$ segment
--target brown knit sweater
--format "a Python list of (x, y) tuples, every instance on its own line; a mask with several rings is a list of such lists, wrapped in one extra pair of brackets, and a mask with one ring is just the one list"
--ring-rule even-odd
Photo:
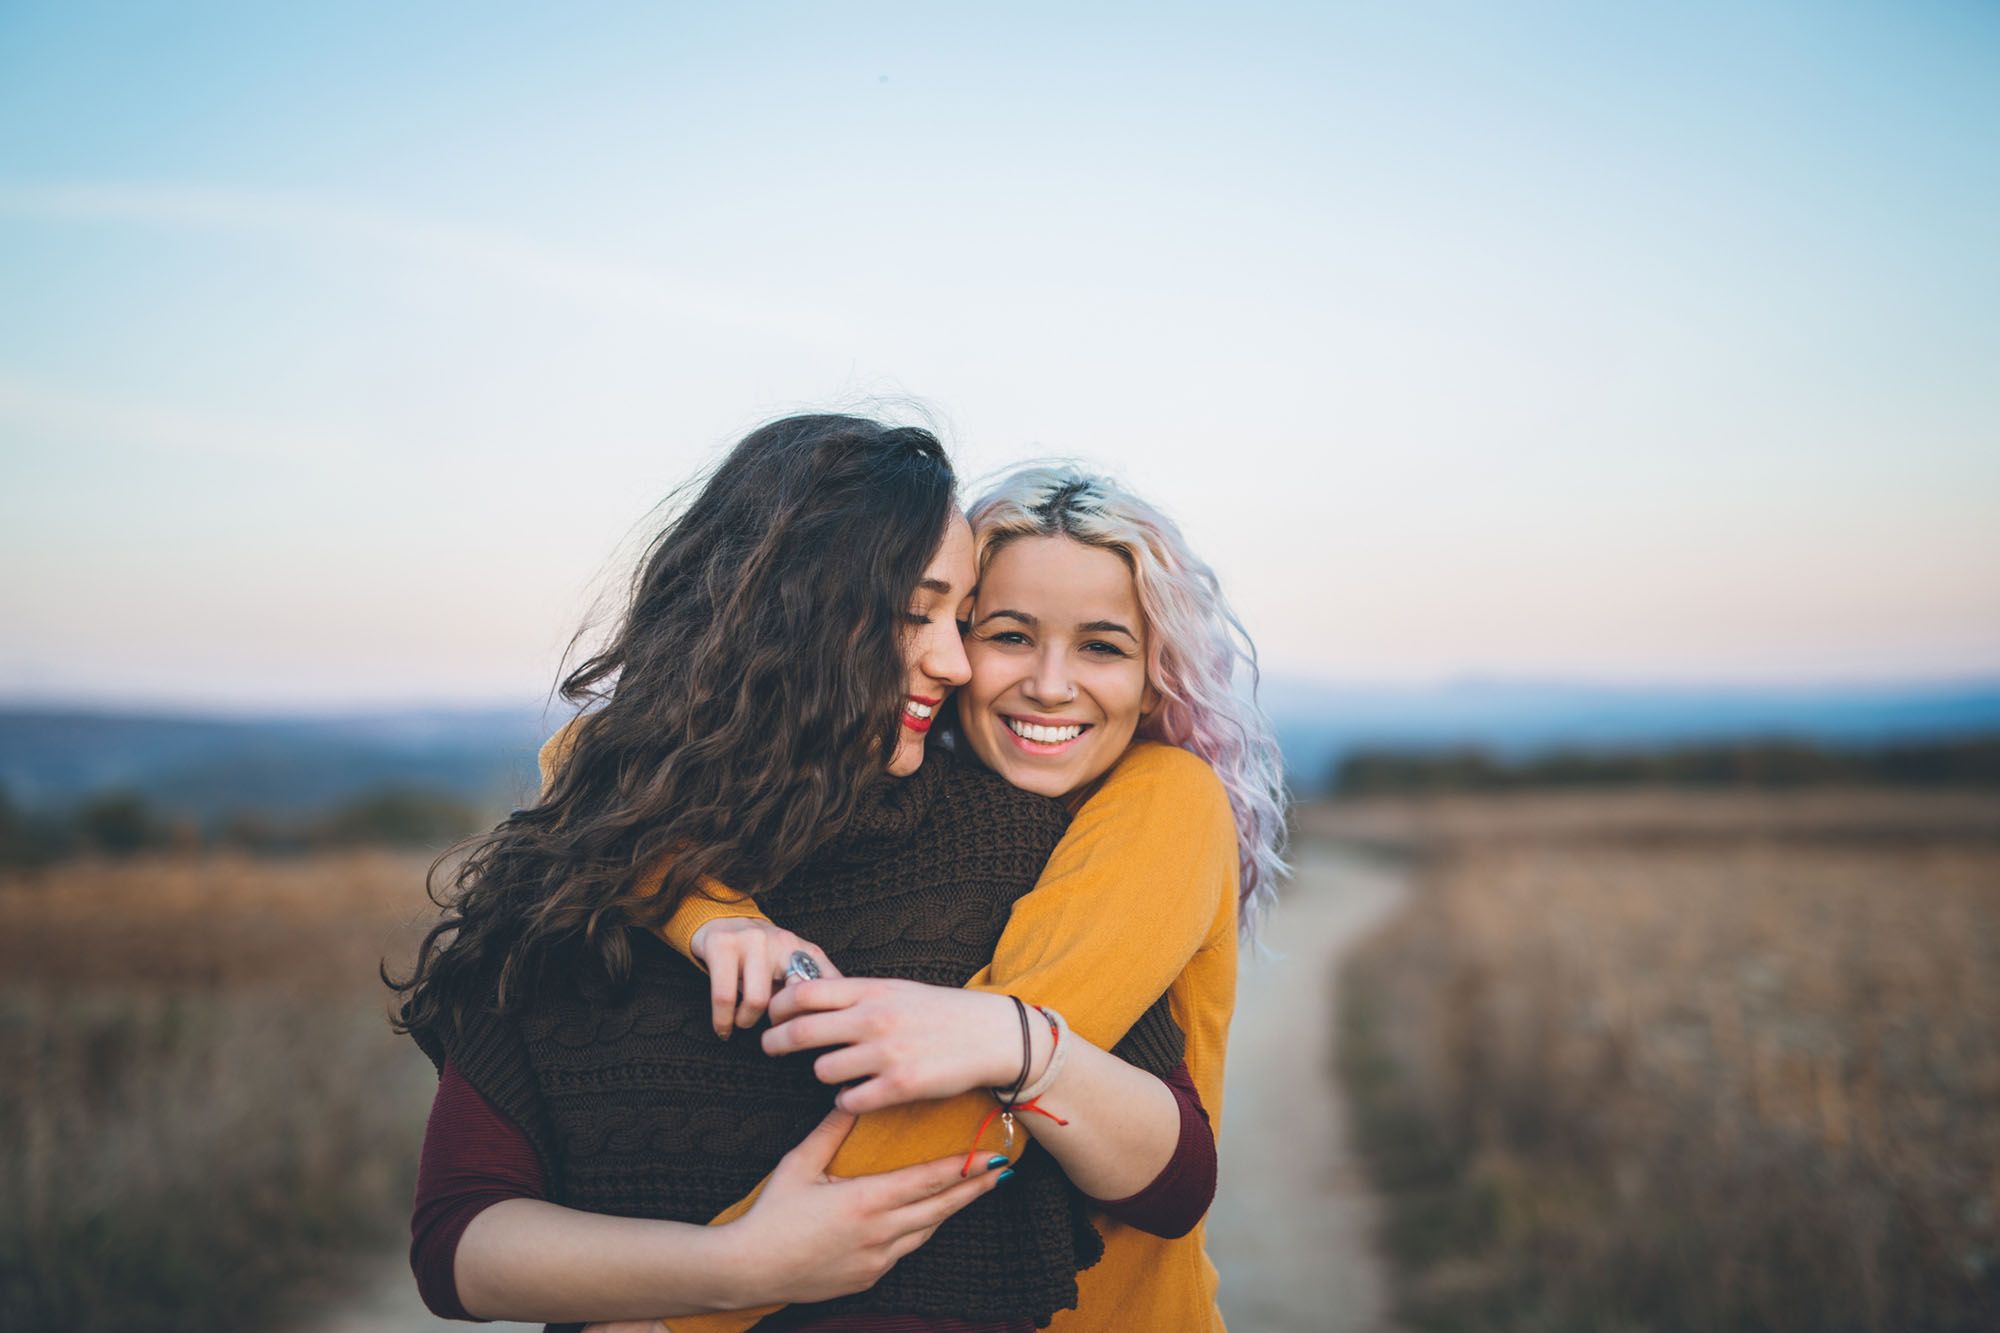
[[(448, 1058), (477, 1089), (525, 1130), (540, 1156), (556, 1202), (593, 1212), (703, 1223), (753, 1188), (829, 1110), (833, 1091), (812, 1075), (813, 1051), (776, 1059), (763, 1054), (756, 1030), (719, 1042), (710, 1025), (707, 977), (648, 931), (634, 930), (632, 984), (613, 995), (577, 945), (559, 946), (542, 975), (552, 978), (504, 1019), (478, 1013), (459, 1034), (415, 1033), (436, 1064)], [(1012, 788), (989, 772), (935, 750), (915, 776), (876, 783), (856, 818), (804, 866), (758, 899), (773, 920), (820, 944), (843, 972), (959, 987), (989, 960), (1013, 901), (1029, 890), (1067, 823), (1057, 803)], [(832, 1312), (899, 1312), (973, 1319), (1026, 1319), (1040, 1325), (1077, 1302), (1075, 1274), (1101, 1257), (1102, 1242), (1084, 1215), (1084, 1202), (1044, 1150), (1032, 1145), (1016, 1166), (1016, 1178), (953, 1217), (871, 1289), (811, 1308)], [(1114, 1051), (1140, 1069), (1164, 1075), (1180, 1060), (1183, 1042), (1162, 998)]]

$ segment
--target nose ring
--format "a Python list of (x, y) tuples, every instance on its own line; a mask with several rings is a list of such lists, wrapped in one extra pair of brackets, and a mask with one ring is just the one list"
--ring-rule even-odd
[(1077, 688), (1073, 683), (1069, 687), (1065, 702), (1073, 702), (1077, 696)]

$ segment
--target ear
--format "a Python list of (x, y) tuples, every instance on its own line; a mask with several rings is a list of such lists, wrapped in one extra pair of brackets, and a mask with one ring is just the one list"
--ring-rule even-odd
[(1140, 710), (1140, 716), (1142, 720), (1148, 717), (1159, 705), (1161, 696), (1149, 678), (1142, 694)]

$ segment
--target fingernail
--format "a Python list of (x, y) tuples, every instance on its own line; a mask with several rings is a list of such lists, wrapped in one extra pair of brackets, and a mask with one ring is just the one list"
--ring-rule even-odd
[(998, 1179), (1003, 1182), (1013, 1177), (1017, 1173), (1011, 1168), (1000, 1173)]
[(987, 1164), (988, 1168), (998, 1168), (1009, 1164), (1009, 1159), (1003, 1155), (996, 1154), (988, 1159)]

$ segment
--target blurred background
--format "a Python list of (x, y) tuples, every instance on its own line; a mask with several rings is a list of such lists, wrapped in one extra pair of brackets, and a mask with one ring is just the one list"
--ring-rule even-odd
[(2000, 1327), (2000, 214), (2000, 11), (1973, 0), (1825, 5), (895, 4), (277, 6), (44, 4), (0, 2), (0, 1279), (5, 1328), (425, 1328), (399, 1254), (432, 1071), (386, 1024), (376, 962), (408, 959), (432, 855), (533, 795), (533, 750), (567, 715), (550, 694), (573, 634), (604, 621), (665, 497), (756, 423), (797, 409), (851, 409), (938, 428), (968, 481), (1050, 454), (1108, 467), (1173, 513), (1218, 571), (1257, 644), (1300, 815), (1279, 956), (1247, 963), (1211, 1243), (1234, 1329), (1959, 1329)]

